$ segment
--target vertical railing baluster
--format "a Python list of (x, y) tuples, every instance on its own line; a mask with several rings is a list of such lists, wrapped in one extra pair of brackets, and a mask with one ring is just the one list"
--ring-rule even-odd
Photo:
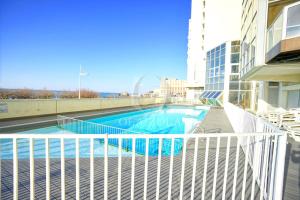
[(201, 199), (204, 200), (205, 200), (205, 197), (206, 183), (207, 170), (208, 160), (209, 146), (210, 142), (210, 138), (208, 138), (210, 137), (206, 138), (206, 145), (205, 154), (204, 169), (203, 175), (202, 190), (202, 195)]
[(108, 198), (108, 135), (107, 133), (104, 139), (104, 199), (107, 200)]
[(90, 141), (90, 199), (93, 200), (94, 198), (94, 138), (91, 138)]
[(180, 190), (180, 194), (179, 199), (182, 200), (183, 198), (183, 191), (184, 177), (185, 169), (186, 153), (186, 144), (187, 146), (186, 141), (187, 143), (186, 138), (183, 138), (183, 146), (182, 159), (181, 174)]
[(245, 156), (244, 171), (243, 177), (242, 190), (242, 198), (240, 199), (244, 200), (245, 199), (245, 195), (246, 183), (247, 179), (248, 165), (248, 158), (249, 150), (250, 136), (247, 136), (247, 140)]
[(46, 138), (45, 141), (45, 145), (46, 147), (45, 152), (46, 156), (45, 154), (46, 164), (46, 200), (50, 200), (51, 196), (50, 198), (50, 192), (51, 188), (50, 183), (50, 157), (49, 153), (50, 155), (49, 144), (49, 138)]
[(17, 138), (13, 138), (13, 193), (14, 191), (13, 198), (14, 200), (18, 200), (18, 149)]
[(233, 182), (233, 187), (232, 196), (232, 200), (235, 200), (236, 188), (237, 177), (238, 169), (239, 160), (240, 144), (240, 140), (238, 136), (237, 138), (236, 154), (235, 161), (234, 173)]
[(157, 175), (156, 190), (156, 200), (160, 199), (159, 198), (160, 181), (161, 163), (161, 159), (162, 147), (162, 142), (163, 142), (162, 138), (159, 138), (158, 151), (158, 162)]
[(118, 200), (121, 200), (121, 186), (122, 170), (122, 138), (119, 138), (118, 154)]
[(169, 176), (169, 180), (168, 195), (168, 200), (171, 200), (172, 183), (173, 168), (174, 152), (175, 138), (172, 138), (171, 141), (171, 145), (170, 160)]
[(253, 165), (252, 170), (252, 178), (251, 193), (250, 200), (253, 200), (255, 195), (255, 189), (256, 181), (255, 181), (257, 173), (256, 163), (257, 161), (257, 155), (254, 153), (256, 153), (255, 151), (256, 147), (255, 149), (256, 145), (256, 139), (254, 136), (254, 140), (252, 141), (254, 141), (252, 145), (253, 146), (253, 150), (252, 154), (253, 156), (252, 167)]
[(260, 184), (260, 200), (262, 200), (264, 196), (265, 190), (266, 181), (267, 177), (267, 164), (268, 166), (267, 158), (269, 146), (268, 143), (268, 136), (266, 136), (265, 139), (264, 155), (263, 160), (263, 165), (262, 170), (263, 168), (262, 174), (262, 178)]
[(226, 192), (227, 180), (228, 168), (229, 156), (230, 150), (231, 138), (232, 137), (228, 136), (227, 143), (226, 156), (225, 165), (224, 178), (223, 183), (223, 187), (222, 200), (225, 200)]
[(134, 190), (135, 184), (134, 186), (135, 178), (135, 138), (133, 138), (132, 141), (132, 165), (131, 180), (131, 200), (134, 200)]
[(199, 138), (195, 138), (194, 154), (193, 167), (192, 179), (191, 198), (193, 200), (194, 198), (195, 181), (196, 175), (197, 162), (198, 152)]
[(149, 151), (148, 147), (149, 149), (148, 145), (149, 147), (149, 140), (147, 137), (145, 140), (146, 144), (145, 145), (145, 164), (144, 179), (144, 200), (147, 200), (147, 188), (148, 172), (148, 167)]
[(34, 139), (32, 138), (29, 139), (30, 161), (30, 199), (33, 200), (35, 199), (35, 180), (34, 163)]
[(61, 146), (61, 199), (64, 200), (65, 200), (65, 157), (64, 138), (61, 138), (60, 142)]
[(80, 198), (80, 142), (79, 138), (77, 138), (75, 139), (76, 143), (76, 162), (75, 160), (76, 164), (75, 164), (76, 166), (76, 199), (79, 200)]
[(216, 185), (218, 172), (219, 154), (220, 141), (220, 137), (217, 137), (217, 141), (216, 154), (215, 162), (214, 173), (213, 185), (212, 194), (212, 200), (214, 200), (215, 199)]
[(277, 154), (277, 153), (278, 138), (280, 137), (276, 136), (275, 136), (272, 152), (273, 156), (272, 154), (272, 162), (271, 173), (271, 177), (269, 190), (270, 196), (269, 194), (269, 199), (271, 200), (273, 199), (274, 187), (275, 173), (275, 169)]

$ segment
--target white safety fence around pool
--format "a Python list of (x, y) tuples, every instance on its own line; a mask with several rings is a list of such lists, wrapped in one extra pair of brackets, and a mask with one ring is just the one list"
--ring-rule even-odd
[[(230, 199), (236, 199), (237, 187), (242, 186), (240, 199), (282, 199), (284, 168), (284, 158), (286, 139), (286, 135), (282, 133), (214, 133), (210, 134), (159, 134), (155, 135), (147, 134), (2, 134), (0, 140), (12, 140), (13, 182), (13, 199), (17, 200), (19, 196), (19, 156), (18, 141), (25, 138), (29, 140), (30, 195), (30, 199), (35, 199), (36, 174), (35, 169), (35, 141), (41, 139), (45, 141), (45, 177), (46, 181), (45, 190), (47, 200), (51, 199), (51, 169), (50, 162), (52, 158), (50, 154), (51, 150), (50, 141), (54, 139), (60, 139), (60, 171), (61, 199), (66, 199), (66, 188), (70, 183), (66, 181), (65, 152), (65, 141), (69, 139), (75, 140), (75, 185), (76, 199), (80, 199), (82, 187), (80, 186), (81, 172), (80, 141), (89, 140), (90, 147), (89, 164), (89, 186), (89, 198), (93, 199), (99, 196), (95, 189), (95, 154), (94, 150), (95, 142), (100, 140), (104, 144), (103, 172), (103, 199), (109, 199), (109, 183), (117, 185), (116, 193), (117, 199), (122, 199), (122, 194), (123, 173), (122, 162), (123, 158), (122, 154), (123, 140), (130, 140), (131, 152), (131, 164), (127, 168), (131, 171), (130, 192), (130, 198), (135, 199), (136, 178), (135, 174), (137, 165), (136, 160), (142, 158), (144, 162), (142, 175), (144, 184), (142, 189), (143, 199), (147, 199), (147, 190), (154, 189), (148, 182), (150, 164), (149, 160), (154, 158), (158, 161), (155, 166), (156, 176), (155, 187), (155, 199), (161, 199), (161, 185), (165, 183), (167, 189), (165, 199), (187, 199), (184, 195), (188, 189), (190, 199), (213, 199), (217, 198), (227, 199), (230, 192)], [(110, 140), (116, 140), (118, 144), (114, 144), (118, 150), (118, 155), (114, 158), (117, 163), (116, 169), (117, 177), (116, 182), (111, 182), (111, 176), (108, 176), (110, 158), (108, 150)], [(174, 178), (178, 174), (178, 197), (173, 196)], [(185, 178), (187, 171), (186, 166), (190, 166), (191, 178), (188, 184)], [(181, 159), (179, 173), (173, 173), (176, 167), (175, 161), (179, 158)], [(254, 176), (248, 176), (248, 162), (253, 169)], [(137, 141), (143, 146), (144, 150), (137, 154)], [(150, 149), (157, 149), (157, 154), (150, 155)], [(203, 161), (200, 157), (199, 149), (203, 149)], [(249, 162), (249, 154), (257, 155)], [(243, 176), (239, 175), (238, 171), (242, 166)], [(167, 170), (164, 162), (168, 158)], [(250, 191), (250, 195), (246, 197), (246, 190)], [(5, 164), (6, 160), (2, 159), (0, 163)], [(194, 189), (201, 184), (201, 189)], [(166, 176), (168, 181), (161, 178)], [(7, 180), (0, 180), (3, 184)], [(199, 176), (199, 170), (203, 175)], [(247, 141), (245, 145), (242, 141)], [(231, 160), (235, 164), (230, 164)], [(224, 163), (224, 168), (220, 169)]]
[[(280, 162), (284, 162), (286, 150), (286, 139), (281, 140), (277, 143), (271, 142), (275, 145), (270, 145), (260, 144), (257, 142), (263, 138), (261, 137), (256, 137), (252, 138), (245, 138), (241, 140), (242, 148), (244, 152), (248, 155), (246, 159), (253, 171), (254, 176), (258, 180), (259, 184), (262, 181), (266, 181), (271, 184), (273, 184), (274, 179), (260, 179), (263, 174), (262, 165), (273, 170), (274, 166), (269, 165), (269, 163), (263, 163), (262, 157), (268, 157), (268, 155), (265, 155), (265, 149), (274, 149), (278, 148), (282, 150), (275, 155), (279, 161)], [(246, 132), (269, 133), (279, 133), (283, 134), (287, 137), (285, 133), (277, 127), (265, 120), (243, 109), (232, 104), (228, 102), (224, 104), (224, 109), (234, 130), (236, 134), (241, 134)], [(269, 192), (272, 195), (277, 195), (281, 197), (281, 191), (277, 190), (272, 192), (273, 191), (267, 191), (267, 188), (263, 188), (266, 190), (265, 193)], [(283, 172), (284, 170), (284, 165), (276, 165), (277, 169)], [(278, 184), (283, 184), (283, 182), (278, 182)], [(255, 145), (246, 145), (250, 143)], [(282, 185), (278, 187), (283, 187)]]

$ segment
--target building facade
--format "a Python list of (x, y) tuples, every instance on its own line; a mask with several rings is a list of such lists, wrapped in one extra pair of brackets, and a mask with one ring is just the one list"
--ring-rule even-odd
[(300, 1), (286, 0), (271, 1), (249, 0), (242, 0), (241, 52), (241, 70), (240, 75), (242, 80), (252, 81), (251, 89), (252, 93), (250, 97), (251, 105), (250, 107), (252, 111), (262, 113), (272, 111), (278, 108), (285, 109), (296, 107), (300, 107), (300, 25)]
[(249, 102), (247, 97), (249, 96), (251, 92), (250, 88), (251, 82), (241, 81), (240, 78), (240, 41), (229, 41), (224, 43), (223, 43), (207, 52), (206, 67), (206, 77), (205, 92), (201, 96), (202, 99), (215, 99), (222, 103), (229, 102), (240, 105), (244, 107), (249, 107)]
[(240, 0), (200, 0), (192, 0), (191, 9), (191, 17), (189, 21), (188, 49), (187, 68), (187, 98), (191, 99), (198, 98), (205, 86), (206, 64), (206, 52), (225, 41), (227, 41), (239, 39), (240, 35), (240, 13), (241, 9), (240, 4)]

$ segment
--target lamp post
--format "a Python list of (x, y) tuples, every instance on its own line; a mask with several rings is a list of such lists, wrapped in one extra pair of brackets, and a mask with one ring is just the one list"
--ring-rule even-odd
[(85, 76), (88, 74), (86, 72), (82, 71), (82, 68), (80, 64), (79, 78), (79, 86), (78, 95), (78, 99), (81, 99), (81, 76)]

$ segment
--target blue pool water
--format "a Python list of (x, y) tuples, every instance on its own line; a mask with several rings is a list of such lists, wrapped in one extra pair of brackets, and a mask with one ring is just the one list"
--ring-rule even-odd
[[(196, 123), (203, 120), (207, 114), (207, 110), (205, 109), (194, 107), (172, 106), (163, 106), (165, 107), (160, 107), (112, 115), (86, 120), (86, 125), (82, 126), (85, 128), (79, 128), (78, 124), (73, 122), (60, 127), (54, 126), (21, 132), (21, 133), (32, 134), (36, 133), (43, 134), (101, 134), (103, 133), (94, 127), (96, 126), (89, 126), (89, 122), (125, 129), (129, 131), (124, 133), (129, 134), (133, 132), (149, 134), (185, 134), (192, 130)], [(4, 140), (0, 140), (1, 146), (1, 155), (2, 159), (12, 159), (12, 140)], [(29, 158), (29, 141), (26, 139), (18, 139), (18, 154), (19, 158)], [(45, 158), (45, 142), (41, 139), (35, 139), (34, 154), (35, 158)], [(59, 158), (61, 154), (60, 149), (60, 141), (57, 139), (50, 139), (50, 158)], [(65, 158), (75, 158), (75, 140), (71, 139), (65, 139)], [(88, 139), (80, 139), (80, 157), (89, 157), (90, 147), (90, 143)], [(122, 144), (122, 156), (130, 156), (132, 149), (132, 139), (123, 139)], [(117, 156), (118, 151), (117, 147), (120, 142), (116, 139), (109, 139), (109, 149), (108, 154), (110, 157)], [(149, 156), (155, 156), (158, 152), (158, 146), (159, 140), (154, 138), (149, 140)], [(99, 139), (96, 139), (94, 149), (96, 157), (102, 157), (104, 150), (103, 140)], [(145, 154), (145, 139), (136, 139), (136, 153), (143, 155)], [(162, 155), (170, 155), (171, 145), (171, 139), (163, 139)], [(182, 146), (182, 139), (175, 139), (174, 152), (175, 155), (181, 152)], [(113, 134), (117, 132), (106, 128), (105, 133)]]

